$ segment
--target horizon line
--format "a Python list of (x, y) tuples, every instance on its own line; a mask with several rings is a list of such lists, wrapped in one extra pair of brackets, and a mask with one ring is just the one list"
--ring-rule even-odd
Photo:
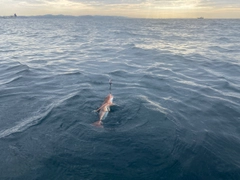
[(0, 18), (6, 18), (10, 17), (14, 18), (23, 17), (47, 17), (45, 16), (54, 17), (62, 16), (67, 17), (87, 17), (85, 16), (94, 17), (117, 17), (121, 18), (138, 19), (197, 19), (201, 20), (212, 19), (240, 19), (239, 17), (233, 18), (222, 18), (212, 17), (210, 18), (202, 16), (203, 17), (191, 17), (179, 18), (175, 17), (163, 18), (158, 18), (150, 17), (152, 18), (138, 17), (134, 17), (124, 16), (118, 15), (120, 16), (114, 15), (89, 15), (91, 14), (87, 15), (73, 15), (57, 14), (51, 14), (35, 15), (20, 15), (16, 17), (14, 17), (14, 14), (16, 14), (15, 12), (13, 15), (5, 16), (1, 16), (0, 14)]

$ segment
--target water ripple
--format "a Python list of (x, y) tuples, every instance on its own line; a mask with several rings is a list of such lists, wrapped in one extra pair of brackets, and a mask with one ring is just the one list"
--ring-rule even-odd
[[(216, 179), (239, 179), (240, 115), (239, 107), (240, 99), (239, 24), (239, 20), (205, 20), (201, 21), (173, 19), (169, 20), (153, 20), (86, 16), (88, 17), (64, 17), (60, 18), (36, 17), (22, 17), (11, 19), (1, 19), (0, 51), (2, 55), (0, 61), (0, 131), (1, 169), (0, 178), (5, 179), (79, 179)], [(111, 111), (103, 122), (103, 129), (91, 125), (98, 119), (98, 114), (91, 112), (100, 106), (109, 92), (109, 79), (112, 79), (111, 93), (113, 94), (116, 105), (111, 107)]]

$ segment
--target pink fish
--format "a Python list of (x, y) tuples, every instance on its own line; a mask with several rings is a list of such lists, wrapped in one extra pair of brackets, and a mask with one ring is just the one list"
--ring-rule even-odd
[(97, 126), (101, 127), (102, 121), (104, 119), (107, 117), (108, 113), (110, 110), (110, 106), (114, 105), (113, 102), (113, 95), (110, 93), (105, 99), (102, 105), (101, 106), (101, 107), (96, 110), (95, 111), (95, 112), (99, 112), (99, 120), (94, 123), (95, 126)]

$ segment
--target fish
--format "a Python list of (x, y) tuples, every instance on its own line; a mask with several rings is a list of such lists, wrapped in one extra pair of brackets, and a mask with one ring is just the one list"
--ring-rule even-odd
[(107, 116), (110, 111), (110, 106), (111, 106), (115, 105), (113, 103), (113, 98), (114, 98), (112, 94), (110, 94), (112, 93), (108, 94), (103, 103), (98, 109), (93, 112), (97, 112), (99, 113), (99, 117), (98, 121), (97, 121), (94, 123), (92, 124), (99, 127), (103, 126), (102, 125), (102, 120), (104, 120)]

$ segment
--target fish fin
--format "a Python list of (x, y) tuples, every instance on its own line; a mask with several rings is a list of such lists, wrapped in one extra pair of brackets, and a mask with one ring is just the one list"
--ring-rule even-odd
[(107, 103), (105, 103), (100, 106), (102, 107), (100, 107), (96, 110), (94, 110), (94, 112), (98, 112), (99, 111), (103, 108), (104, 108), (104, 105), (105, 107)]

